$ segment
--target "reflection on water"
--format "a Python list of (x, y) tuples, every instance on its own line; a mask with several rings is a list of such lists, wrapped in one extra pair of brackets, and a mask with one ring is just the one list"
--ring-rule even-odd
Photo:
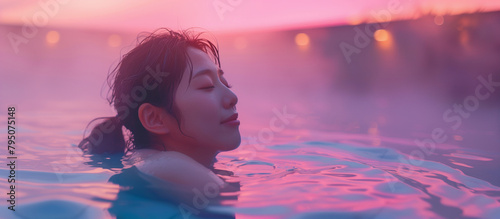
[[(437, 162), (429, 161), (422, 161), (417, 165), (406, 164), (401, 161), (408, 160), (407, 156), (387, 148), (375, 148), (323, 142), (306, 142), (291, 144), (270, 146), (260, 151), (254, 161), (246, 161), (254, 165), (267, 165), (256, 161), (274, 162), (275, 170), (263, 170), (259, 172), (239, 169), (240, 165), (234, 168), (235, 176), (241, 181), (242, 191), (238, 199), (238, 207), (270, 206), (274, 203), (288, 203), (289, 210), (276, 214), (283, 216), (302, 215), (306, 216), (321, 215), (337, 216), (357, 212), (364, 217), (396, 218), (411, 215), (417, 218), (426, 218), (440, 216), (447, 218), (490, 217), (500, 214), (500, 188), (489, 183), (466, 175), (459, 171)], [(222, 157), (229, 162), (221, 161), (218, 165), (229, 167), (240, 161), (228, 155)], [(320, 214), (303, 212), (324, 212)], [(490, 207), (483, 208), (483, 204)]]
[[(407, 155), (385, 147), (362, 146), (316, 141), (271, 145), (260, 148), (252, 159), (242, 158), (238, 153), (245, 148), (219, 154), (215, 172), (229, 184), (217, 197), (210, 191), (189, 190), (140, 172), (135, 167), (113, 168), (110, 164), (120, 163), (122, 158), (115, 156), (107, 158), (92, 156), (85, 157), (85, 163), (92, 163), (100, 172), (88, 173), (84, 171), (68, 173), (60, 181), (53, 173), (25, 171), (21, 180), (22, 188), (20, 196), (23, 202), (15, 213), (21, 218), (54, 218), (54, 209), (64, 209), (56, 214), (62, 217), (79, 216), (87, 218), (104, 217), (133, 218), (183, 218), (185, 214), (192, 218), (248, 218), (259, 216), (274, 218), (330, 218), (334, 217), (391, 218), (409, 217), (414, 218), (494, 218), (500, 216), (500, 188), (486, 181), (472, 177), (439, 162), (422, 160), (415, 164), (404, 163), (410, 159)], [(437, 154), (444, 160), (457, 151), (448, 153), (438, 150)], [(485, 162), (498, 162), (498, 158), (475, 157)], [(7, 170), (1, 170), (1, 174), (7, 174)], [(2, 214), (11, 214), (3, 210)]]
[[(436, 24), (433, 17), (391, 23), (386, 29), (388, 44), (372, 40), (348, 63), (338, 46), (342, 42), (353, 43), (355, 27), (349, 26), (266, 33), (250, 33), (220, 36), (222, 66), (239, 99), (238, 105), (243, 143), (238, 150), (219, 154), (216, 173), (232, 186), (216, 197), (209, 198), (209, 203), (192, 191), (186, 191), (140, 173), (132, 167), (123, 166), (121, 156), (83, 156), (76, 146), (88, 121), (96, 117), (115, 114), (101, 97), (107, 92), (102, 87), (111, 64), (116, 62), (120, 54), (129, 49), (125, 44), (135, 39), (135, 33), (110, 33), (59, 29), (59, 41), (47, 47), (44, 36), (36, 36), (16, 54), (11, 51), (9, 42), (0, 37), (0, 60), (1, 88), (8, 92), (0, 92), (1, 105), (16, 104), (19, 125), (18, 202), (15, 216), (1, 203), (0, 214), (21, 218), (102, 218), (148, 216), (154, 217), (177, 216), (190, 212), (192, 217), (283, 218), (500, 218), (500, 162), (498, 145), (500, 141), (500, 92), (496, 86), (480, 90), (489, 97), (479, 102), (477, 106), (460, 114), (455, 105), (473, 104), (468, 96), (475, 95), (477, 86), (483, 84), (478, 77), (499, 81), (500, 37), (499, 13), (489, 13), (444, 17), (444, 23)], [(107, 41), (110, 35), (119, 35), (125, 48), (108, 46)], [(21, 27), (1, 26), (0, 32), (20, 31)], [(442, 117), (447, 110), (452, 110), (452, 123)], [(8, 170), (2, 167), (0, 175), (7, 176)], [(5, 188), (9, 185), (2, 179), (0, 187)]]

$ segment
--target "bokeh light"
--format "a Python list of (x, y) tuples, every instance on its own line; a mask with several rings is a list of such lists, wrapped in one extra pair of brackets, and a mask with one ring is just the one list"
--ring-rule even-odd
[(121, 36), (120, 36), (116, 34), (113, 34), (108, 37), (108, 45), (111, 47), (119, 47), (121, 45), (122, 41), (122, 40)]
[(444, 17), (440, 15), (438, 15), (434, 17), (434, 23), (437, 25), (442, 25), (444, 22)]
[(384, 29), (380, 29), (378, 30), (374, 33), (374, 37), (377, 41), (381, 42), (389, 40), (390, 36), (390, 35), (388, 31)]
[(49, 31), (48, 33), (47, 31), (46, 38), (46, 42), (51, 45), (57, 44), (59, 41), (60, 40), (60, 36), (59, 32), (55, 31)]
[(300, 33), (295, 36), (295, 43), (299, 46), (308, 46), (310, 42), (310, 39), (308, 35), (304, 33)]

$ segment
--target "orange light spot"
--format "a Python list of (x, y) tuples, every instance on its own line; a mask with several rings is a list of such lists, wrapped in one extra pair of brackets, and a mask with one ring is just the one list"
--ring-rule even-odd
[(375, 32), (373, 37), (377, 42), (378, 47), (384, 50), (388, 50), (392, 48), (393, 47), (393, 43), (392, 34), (388, 31), (384, 29), (380, 29), (376, 31)]
[(308, 35), (304, 33), (300, 33), (295, 36), (295, 41), (298, 46), (308, 46), (310, 42), (310, 39)]
[(108, 45), (111, 47), (119, 47), (121, 45), (122, 41), (121, 36), (120, 36), (116, 34), (113, 34), (108, 37)]
[(49, 44), (53, 44), (51, 45), (58, 43), (60, 39), (60, 34), (56, 31), (49, 31), (46, 35), (46, 42)]
[(383, 29), (378, 29), (380, 30), (375, 31), (374, 36), (375, 40), (379, 41), (380, 42), (386, 41), (389, 40), (390, 36), (389, 32), (387, 30)]

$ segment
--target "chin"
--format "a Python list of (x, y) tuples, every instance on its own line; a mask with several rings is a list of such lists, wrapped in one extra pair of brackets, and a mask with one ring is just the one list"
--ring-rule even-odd
[(219, 151), (228, 151), (233, 150), (237, 148), (238, 148), (241, 143), (241, 138), (238, 134), (238, 138), (233, 139), (229, 142), (223, 143), (225, 144), (220, 144), (221, 148), (220, 146)]

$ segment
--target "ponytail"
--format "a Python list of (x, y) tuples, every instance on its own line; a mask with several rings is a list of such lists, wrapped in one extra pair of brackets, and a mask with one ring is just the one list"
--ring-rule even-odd
[(122, 125), (121, 120), (117, 117), (101, 117), (93, 120), (88, 124), (90, 125), (94, 120), (104, 119), (104, 121), (95, 126), (92, 130), (88, 137), (84, 137), (78, 146), (83, 152), (90, 154), (102, 154), (106, 153), (110, 154), (115, 153), (125, 153), (125, 149), (127, 148), (123, 133), (122, 132)]

